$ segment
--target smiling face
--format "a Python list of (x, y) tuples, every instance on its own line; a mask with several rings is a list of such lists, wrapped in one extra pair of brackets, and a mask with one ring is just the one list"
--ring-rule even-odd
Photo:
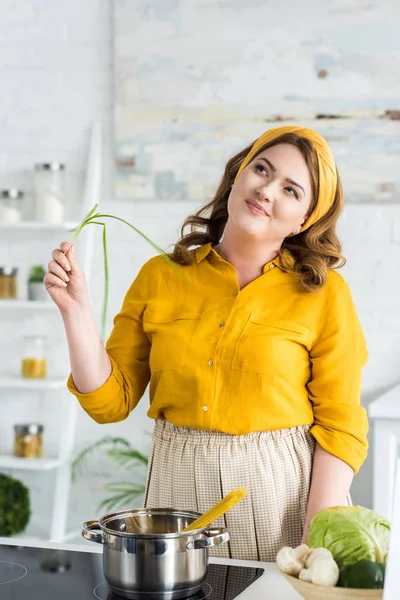
[(228, 227), (232, 226), (260, 239), (266, 238), (283, 241), (285, 237), (299, 229), (306, 219), (312, 200), (312, 186), (310, 174), (307, 164), (300, 150), (292, 144), (282, 143), (265, 149), (250, 162), (242, 172), (233, 186), (228, 201)]

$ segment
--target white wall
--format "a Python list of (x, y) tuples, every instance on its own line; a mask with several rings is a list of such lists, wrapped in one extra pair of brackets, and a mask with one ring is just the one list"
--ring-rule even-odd
[[(79, 203), (79, 192), (86, 155), (90, 121), (95, 115), (100, 117), (105, 133), (104, 153), (106, 164), (103, 185), (104, 208), (131, 221), (164, 247), (176, 240), (178, 228), (185, 216), (196, 207), (182, 202), (168, 203), (167, 211), (164, 202), (132, 202), (113, 199), (110, 174), (112, 142), (113, 96), (112, 8), (110, 0), (29, 1), (3, 0), (0, 4), (1, 31), (0, 48), (0, 187), (19, 186), (31, 191), (31, 169), (35, 161), (58, 160), (67, 162), (74, 202)], [(364, 376), (363, 404), (367, 405), (373, 398), (399, 380), (400, 356), (400, 313), (398, 309), (400, 261), (400, 210), (397, 204), (349, 204), (339, 227), (349, 264), (343, 272), (350, 283), (369, 345), (370, 357)], [(108, 231), (111, 271), (110, 316), (118, 310), (126, 290), (139, 267), (153, 252), (139, 237), (116, 224)], [(57, 397), (37, 398), (4, 394), (0, 399), (0, 446), (3, 453), (10, 446), (12, 424), (18, 420), (41, 417), (47, 428), (50, 448), (55, 443), (62, 420)], [(61, 369), (68, 365), (60, 320), (56, 315), (50, 323), (19, 321), (17, 315), (0, 315), (0, 371), (13, 370), (18, 361), (16, 339), (24, 331), (45, 327), (60, 332), (53, 335), (52, 366)], [(127, 436), (142, 449), (147, 450), (152, 423), (145, 415), (147, 402), (146, 398), (125, 423), (100, 427), (79, 410), (76, 449), (106, 434)], [(34, 240), (19, 235), (18, 239), (0, 238), (0, 263), (18, 263), (21, 268), (21, 294), (24, 290), (23, 277), (30, 263), (49, 260), (52, 248), (61, 241), (56, 239)], [(81, 521), (95, 516), (95, 508), (100, 496), (94, 489), (105, 479), (106, 464), (100, 459), (91, 464), (92, 472), (79, 480), (73, 489), (74, 506), (70, 516), (71, 526), (79, 526)], [(35, 519), (43, 522), (49, 512), (53, 475), (25, 477), (32, 490)], [(103, 287), (101, 249), (98, 237), (91, 286), (92, 305), (97, 317), (100, 313)], [(354, 502), (371, 506), (371, 456), (352, 487)]]

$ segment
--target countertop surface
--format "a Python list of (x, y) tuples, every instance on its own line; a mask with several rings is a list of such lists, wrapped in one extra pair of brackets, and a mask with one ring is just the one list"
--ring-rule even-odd
[[(286, 580), (277, 567), (275, 563), (270, 563), (224, 559), (210, 558), (210, 563), (216, 563), (237, 566), (247, 566), (263, 568), (265, 570), (263, 575), (258, 579), (248, 588), (238, 596), (238, 600), (301, 600), (301, 597)], [(102, 553), (102, 547), (88, 541), (87, 549), (84, 544), (64, 544), (48, 542), (38, 542), (30, 540), (4, 538), (0, 537), (0, 545), (22, 546), (63, 550), (70, 550), (82, 552)]]

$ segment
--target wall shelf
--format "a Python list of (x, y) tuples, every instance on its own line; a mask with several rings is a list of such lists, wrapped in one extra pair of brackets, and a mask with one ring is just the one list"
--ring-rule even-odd
[(47, 471), (58, 468), (61, 464), (61, 459), (57, 458), (45, 458), (47, 457), (39, 458), (22, 458), (5, 455), (0, 455), (0, 469), (20, 470), (31, 471)]
[(51, 300), (47, 301), (35, 301), (23, 300), (15, 299), (17, 300), (0, 299), (0, 309), (18, 310), (57, 311), (57, 306)]
[[(76, 537), (76, 532), (67, 532), (67, 520), (70, 495), (71, 473), (71, 463), (74, 452), (74, 442), (78, 402), (68, 393), (66, 384), (68, 375), (38, 379), (28, 379), (17, 375), (13, 377), (4, 372), (0, 377), (0, 420), (2, 424), (7, 423), (7, 414), (11, 393), (15, 391), (24, 391), (27, 398), (23, 401), (29, 403), (29, 393), (39, 393), (42, 398), (46, 392), (57, 392), (56, 401), (60, 416), (58, 421), (59, 433), (58, 451), (56, 456), (39, 459), (21, 459), (12, 456), (0, 455), (0, 468), (9, 470), (11, 474), (16, 470), (22, 480), (26, 471), (34, 471), (39, 479), (47, 471), (54, 476), (54, 489), (50, 527), (44, 529), (36, 527), (35, 523), (31, 523), (25, 531), (14, 537), (18, 539), (49, 540), (56, 542), (61, 542), (70, 537)], [(50, 252), (48, 241), (50, 237), (61, 232), (74, 231), (79, 226), (79, 222), (72, 221), (56, 224), (34, 221), (21, 221), (17, 223), (0, 222), (0, 239), (6, 238), (12, 242), (12, 249), (18, 243), (33, 239), (35, 244), (41, 242)], [(99, 202), (101, 189), (102, 155), (101, 129), (99, 123), (93, 123), (88, 158), (85, 183), (80, 205), (83, 217)], [(33, 311), (38, 310), (45, 312), (58, 309), (52, 301), (32, 302), (25, 300), (0, 301), (0, 309), (19, 310), (16, 334), (20, 332), (25, 320), (31, 319)], [(92, 261), (94, 246), (94, 228), (88, 227), (79, 245), (82, 251), (82, 267), (89, 283), (92, 267)], [(3, 389), (9, 390), (6, 403), (1, 401)], [(7, 310), (0, 311), (1, 319), (8, 319)], [(43, 514), (39, 522), (45, 522), (49, 514)], [(42, 400), (49, 402), (49, 396)]]
[(57, 378), (30, 379), (21, 377), (0, 375), (0, 389), (28, 390), (33, 392), (38, 391), (49, 391), (65, 388), (68, 376)]

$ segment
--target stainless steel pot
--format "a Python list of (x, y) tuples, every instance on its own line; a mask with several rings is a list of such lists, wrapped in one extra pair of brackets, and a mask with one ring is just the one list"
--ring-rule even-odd
[(182, 530), (196, 519), (200, 513), (170, 509), (133, 509), (108, 514), (97, 521), (89, 521), (83, 524), (82, 536), (91, 541), (103, 544), (103, 567), (105, 577), (113, 592), (122, 597), (132, 600), (176, 600), (189, 597), (199, 592), (206, 577), (208, 561), (208, 548), (227, 542), (230, 538), (229, 532), (225, 528), (211, 529), (201, 529), (183, 533)]

